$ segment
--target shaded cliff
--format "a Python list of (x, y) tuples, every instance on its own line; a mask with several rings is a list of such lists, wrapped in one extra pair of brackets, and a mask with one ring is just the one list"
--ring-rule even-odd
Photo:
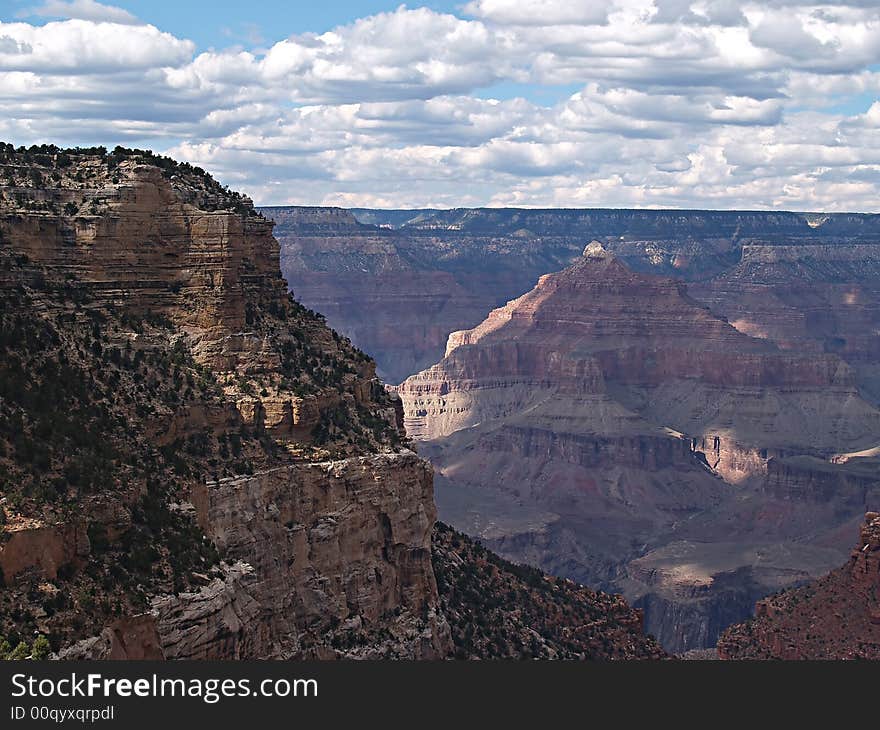
[(434, 566), (441, 596), (441, 607), (450, 624), (457, 659), (660, 659), (667, 655), (653, 638), (644, 634), (642, 613), (629, 607), (621, 597), (593, 591), (568, 580), (548, 577), (534, 568), (504, 561), (467, 537), (438, 522), (434, 538)]
[[(0, 160), (5, 182), (0, 193), (0, 656), (55, 653), (64, 659), (445, 658), (465, 650), (474, 657), (532, 656), (531, 627), (541, 636), (539, 656), (619, 657), (663, 655), (654, 642), (641, 635), (641, 617), (618, 597), (597, 594), (528, 572), (530, 588), (518, 584), (524, 574), (465, 539), (451, 547), (441, 535), (431, 544), (435, 517), (432, 467), (407, 447), (400, 400), (386, 392), (370, 359), (287, 293), (271, 224), (245, 198), (221, 186), (202, 170), (139, 150), (1, 146)], [(447, 619), (500, 622), (469, 645)], [(533, 598), (533, 612), (523, 617), (510, 592), (519, 589)], [(480, 587), (479, 602), (471, 592), (473, 577)], [(445, 576), (439, 592), (434, 568)]]
[(719, 654), (726, 659), (880, 659), (880, 515), (869, 511), (860, 530), (859, 541), (846, 564), (827, 575), (802, 587), (786, 591), (758, 602), (753, 620), (731, 627), (724, 633), (718, 644)]

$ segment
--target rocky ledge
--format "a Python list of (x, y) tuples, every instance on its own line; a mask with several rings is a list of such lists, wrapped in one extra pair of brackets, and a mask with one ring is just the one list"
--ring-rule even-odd
[(860, 531), (859, 540), (847, 564), (802, 587), (786, 591), (757, 602), (753, 620), (729, 628), (721, 637), (718, 646), (719, 655), (725, 659), (880, 659), (880, 513), (868, 512)]

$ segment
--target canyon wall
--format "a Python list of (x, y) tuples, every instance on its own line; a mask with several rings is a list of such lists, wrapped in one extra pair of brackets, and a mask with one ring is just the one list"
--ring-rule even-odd
[[(862, 383), (880, 396), (876, 367), (878, 293), (876, 268), (880, 265), (880, 215), (737, 211), (463, 209), (400, 211), (291, 207), (265, 209), (266, 215), (276, 221), (284, 274), (303, 303), (326, 313), (331, 324), (376, 358), (381, 375), (395, 384), (441, 359), (449, 333), (474, 327), (493, 309), (529, 290), (542, 274), (561, 270), (578, 259), (585, 245), (596, 239), (634, 271), (663, 274), (694, 283), (688, 291), (749, 334), (767, 333), (782, 342), (793, 337), (816, 351), (841, 352), (858, 369)], [(775, 264), (761, 260), (774, 256)]]
[[(875, 215), (780, 212), (477, 209), (392, 211), (287, 208), (267, 211), (277, 221), (288, 278), (308, 302), (330, 309), (330, 321), (368, 348), (393, 383), (404, 379), (405, 426), (437, 468), (437, 499), (441, 517), (481, 538), (503, 554), (599, 585), (616, 586), (646, 609), (646, 625), (674, 649), (711, 645), (724, 625), (746, 615), (757, 597), (822, 574), (838, 563), (847, 550), (847, 534), (860, 511), (877, 508), (877, 475), (880, 321), (880, 217)], [(558, 277), (545, 276), (579, 264), (589, 243), (616, 262), (609, 280), (571, 284), (567, 306), (557, 300)], [(692, 563), (704, 552), (708, 557), (698, 570), (671, 571), (667, 549)], [(417, 294), (436, 290), (427, 281), (441, 281), (450, 302)], [(327, 272), (346, 271), (343, 285)]]
[[(445, 657), (452, 649), (448, 625), (441, 614), (431, 561), (431, 532), (435, 518), (430, 467), (403, 446), (397, 407), (376, 377), (373, 362), (288, 295), (270, 222), (253, 210), (250, 201), (217, 185), (205, 172), (139, 151), (13, 152), (3, 158), (15, 184), (3, 187), (0, 202), (0, 252), (3, 256), (4, 371), (22, 382), (16, 393), (2, 393), (3, 471), (20, 485), (2, 492), (2, 634), (46, 633), (61, 656), (75, 657), (264, 658), (356, 656), (426, 658)], [(42, 387), (59, 392), (71, 423), (62, 430), (43, 417), (43, 402), (27, 395)], [(70, 393), (57, 374), (68, 369), (83, 385)], [(87, 437), (97, 422), (106, 430), (103, 443)], [(44, 335), (49, 347), (29, 349), (26, 342)], [(46, 453), (37, 465), (28, 454), (34, 448)], [(44, 590), (43, 607), (29, 605)]]
[[(747, 615), (757, 597), (827, 571), (841, 556), (840, 544), (827, 536), (876, 499), (877, 474), (859, 473), (857, 456), (848, 466), (834, 461), (842, 453), (857, 453), (880, 441), (880, 411), (860, 393), (855, 369), (837, 354), (783, 349), (767, 338), (749, 336), (690, 296), (688, 285), (670, 278), (635, 271), (597, 241), (587, 246), (580, 260), (559, 273), (542, 276), (533, 290), (493, 311), (477, 328), (451, 334), (444, 359), (401, 384), (406, 424), (442, 476), (437, 497), (442, 514), (477, 533), (501, 553), (595, 585), (616, 587), (646, 610), (646, 627), (674, 652), (713, 645), (723, 627)], [(486, 504), (482, 491), (496, 494), (479, 521), (472, 519), (469, 501)], [(508, 518), (518, 512), (543, 516), (525, 522)], [(793, 541), (809, 543), (790, 557)]]

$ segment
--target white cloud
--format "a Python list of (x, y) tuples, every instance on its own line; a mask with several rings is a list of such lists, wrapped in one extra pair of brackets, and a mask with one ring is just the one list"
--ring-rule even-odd
[[(0, 36), (7, 40), (0, 47), (0, 71), (21, 71), (70, 74), (107, 73), (121, 70), (150, 69), (187, 63), (191, 59), (194, 48), (192, 42), (179, 39), (150, 25), (136, 26), (120, 25), (79, 20), (52, 22), (42, 26), (34, 26), (24, 23), (0, 23)], [(18, 45), (18, 49), (10, 48), (10, 41)]]
[[(874, 2), (734, 2), (730, 0), (613, 0), (607, 2), (474, 0), (458, 16), (405, 7), (359, 20), (326, 33), (293, 35), (265, 49), (195, 52), (194, 44), (149, 25), (122, 24), (108, 15), (44, 24), (0, 23), (0, 136), (18, 144), (45, 141), (76, 144), (143, 142), (216, 171), (222, 179), (265, 203), (312, 203), (409, 206), (504, 205), (609, 205), (776, 208), (877, 209), (880, 185), (880, 103), (872, 105), (880, 93), (880, 13)], [(578, 88), (541, 104), (528, 91), (535, 86)], [(44, 8), (81, 8), (98, 3), (46, 3)], [(526, 98), (504, 99), (509, 83)]]
[(536, 26), (559, 25), (600, 25), (606, 23), (610, 12), (614, 6), (613, 0), (474, 0), (464, 6), (464, 12), (469, 15), (499, 24)]
[(93, 0), (49, 0), (41, 5), (21, 12), (21, 16), (35, 15), (39, 17), (62, 18), (75, 19), (123, 24), (141, 24), (137, 17), (120, 7), (100, 3)]

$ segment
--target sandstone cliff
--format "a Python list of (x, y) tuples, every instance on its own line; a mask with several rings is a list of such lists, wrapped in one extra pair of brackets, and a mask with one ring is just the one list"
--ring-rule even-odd
[(64, 656), (165, 656), (171, 658), (237, 658), (308, 656), (445, 657), (451, 645), (430, 562), (431, 531), (435, 516), (429, 468), (403, 446), (397, 407), (375, 376), (373, 362), (287, 295), (270, 222), (255, 212), (248, 200), (223, 188), (203, 171), (137, 150), (61, 150), (48, 147), (4, 151), (5, 180), (0, 201), (0, 255), (2, 259), (2, 516), (0, 634), (24, 638), (42, 632)]

